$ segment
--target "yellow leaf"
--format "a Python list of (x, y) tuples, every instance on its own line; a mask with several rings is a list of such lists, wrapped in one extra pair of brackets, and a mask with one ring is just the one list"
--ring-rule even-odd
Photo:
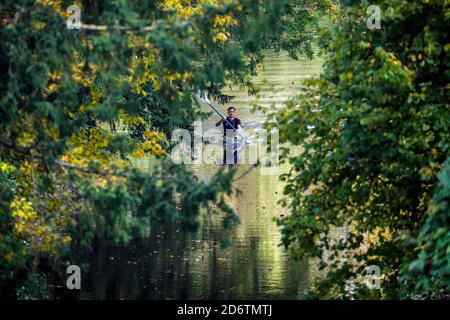
[(145, 156), (145, 155), (144, 151), (139, 149), (140, 150), (135, 150), (132, 154), (133, 157), (137, 158), (141, 158)]

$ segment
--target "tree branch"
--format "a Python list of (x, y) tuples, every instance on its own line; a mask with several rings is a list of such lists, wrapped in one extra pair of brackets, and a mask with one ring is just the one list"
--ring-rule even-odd
[[(122, 176), (126, 177), (130, 176), (124, 173), (117, 173), (110, 170), (104, 170), (97, 168), (92, 168), (82, 167), (65, 161), (57, 160), (56, 159), (55, 163), (59, 166), (63, 168), (72, 169), (85, 173), (89, 174), (112, 175)], [(20, 153), (28, 156), (32, 158), (42, 160), (44, 163), (46, 159), (44, 155), (39, 153), (33, 153), (30, 148), (25, 147), (18, 145), (11, 141), (0, 139), (0, 144), (8, 148)]]
[[(103, 169), (92, 167), (84, 167), (76, 165), (66, 161), (56, 160), (53, 162), (60, 167), (66, 169), (70, 169), (78, 171), (83, 173), (90, 174), (94, 174), (106, 176), (114, 176), (126, 178), (130, 178), (132, 175), (130, 171), (120, 170)], [(30, 148), (25, 147), (18, 145), (11, 141), (2, 139), (0, 137), (0, 145), (4, 145), (3, 146), (30, 157), (34, 159), (38, 159), (45, 163), (46, 157), (42, 154), (37, 153), (33, 153)], [(160, 175), (155, 177), (157, 180), (170, 181), (174, 181), (178, 180), (174, 177), (169, 175), (164, 176)]]
[[(157, 20), (150, 25), (143, 27), (138, 27), (118, 25), (103, 25), (87, 24), (81, 23), (78, 25), (76, 25), (74, 29), (92, 31), (120, 31), (149, 32), (154, 30), (159, 23)], [(175, 23), (175, 27), (185, 27), (190, 25), (193, 23), (190, 21), (184, 21)]]

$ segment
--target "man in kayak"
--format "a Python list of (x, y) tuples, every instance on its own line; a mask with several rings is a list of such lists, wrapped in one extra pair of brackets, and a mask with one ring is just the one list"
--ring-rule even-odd
[[(241, 126), (241, 122), (239, 118), (235, 117), (236, 109), (235, 107), (230, 107), (226, 110), (228, 115), (225, 120), (225, 118), (223, 118), (216, 123), (216, 128), (222, 124), (223, 124), (224, 130), (224, 151), (223, 164), (230, 164), (230, 165), (237, 164), (237, 143), (236, 130), (240, 132)], [(227, 163), (227, 154), (229, 155), (228, 159), (232, 159)]]

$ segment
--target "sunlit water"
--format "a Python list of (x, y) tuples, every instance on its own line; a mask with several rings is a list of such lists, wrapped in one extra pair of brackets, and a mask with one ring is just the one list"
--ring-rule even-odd
[[(283, 184), (278, 180), (278, 174), (266, 175), (261, 173), (260, 169), (255, 169), (234, 184), (242, 193), (229, 199), (230, 204), (237, 212), (241, 223), (227, 235), (231, 242), (229, 248), (224, 248), (221, 241), (224, 235), (220, 217), (203, 213), (200, 218), (201, 226), (197, 232), (189, 234), (184, 232), (175, 224), (169, 224), (154, 230), (150, 240), (123, 248), (102, 249), (99, 245), (90, 261), (90, 271), (79, 298), (86, 299), (272, 299), (299, 299), (310, 285), (311, 273), (314, 267), (306, 261), (297, 261), (289, 257), (281, 245), (281, 233), (273, 219), (287, 215), (276, 202), (282, 197)], [(231, 103), (219, 107), (224, 114), (229, 105), (237, 107), (237, 115), (242, 121), (244, 127), (253, 128), (261, 128), (264, 118), (261, 113), (251, 113), (251, 101), (268, 108), (272, 105), (281, 106), (287, 100), (301, 92), (301, 81), (320, 72), (321, 61), (317, 59), (312, 61), (305, 59), (293, 61), (284, 54), (268, 53), (264, 65), (264, 70), (255, 80), (256, 85), (262, 90), (258, 97), (250, 97), (243, 91), (237, 87), (229, 89), (227, 93), (236, 97)], [(201, 179), (207, 179), (218, 169), (218, 165), (196, 165), (191, 168)], [(215, 115), (203, 122), (204, 130), (211, 129), (219, 118)], [(249, 166), (239, 166), (237, 176), (243, 173)]]

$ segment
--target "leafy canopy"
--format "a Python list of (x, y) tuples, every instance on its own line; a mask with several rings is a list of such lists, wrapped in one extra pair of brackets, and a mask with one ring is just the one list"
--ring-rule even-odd
[[(287, 49), (293, 54), (309, 50), (310, 28), (300, 29), (293, 36), (294, 26), (306, 26), (313, 22), (319, 10), (326, 11), (331, 1), (170, 0), (150, 1), (74, 1), (81, 9), (82, 29), (69, 31), (65, 24), (70, 15), (66, 9), (73, 1), (45, 0), (4, 0), (0, 5), (0, 191), (0, 282), (19, 279), (25, 273), (39, 269), (42, 263), (52, 263), (57, 268), (67, 264), (71, 252), (89, 248), (95, 238), (105, 239), (108, 243), (127, 242), (135, 238), (148, 236), (152, 224), (171, 219), (180, 220), (187, 229), (196, 228), (199, 209), (214, 201), (223, 212), (227, 223), (236, 221), (232, 211), (225, 204), (224, 195), (232, 194), (231, 175), (220, 171), (208, 181), (200, 181), (183, 166), (175, 166), (168, 159), (169, 137), (174, 128), (190, 128), (194, 120), (204, 116), (191, 98), (198, 89), (204, 89), (221, 102), (231, 99), (220, 92), (227, 81), (239, 84), (251, 93), (255, 92), (250, 79), (257, 71), (262, 60), (264, 48)], [(132, 160), (151, 156), (152, 166), (146, 170), (133, 165)], [(283, 21), (290, 21), (287, 29)]]
[[(448, 294), (448, 208), (446, 201), (445, 177), (433, 203), (440, 209), (427, 210), (438, 181), (437, 175), (449, 154), (450, 129), (449, 83), (450, 45), (448, 29), (449, 17), (449, 1), (402, 1), (384, 0), (377, 3), (382, 11), (380, 30), (369, 30), (366, 25), (368, 1), (352, 1), (330, 16), (334, 24), (323, 35), (321, 45), (325, 54), (324, 68), (320, 78), (309, 81), (309, 91), (288, 103), (286, 107), (270, 114), (269, 121), (273, 120), (280, 131), (280, 140), (290, 146), (284, 150), (284, 158), (293, 168), (281, 178), (286, 182), (284, 205), (291, 209), (293, 214), (279, 221), (283, 235), (283, 243), (299, 254), (320, 259), (322, 268), (328, 271), (324, 280), (319, 283), (313, 293), (317, 297), (395, 298), (415, 295), (410, 282), (406, 284), (398, 279), (420, 250), (419, 261), (413, 269), (427, 275), (416, 287), (430, 289), (430, 283), (441, 288), (440, 294)], [(380, 266), (382, 290), (369, 290), (364, 283), (366, 273), (365, 268), (371, 265)], [(411, 247), (409, 243), (420, 234), (420, 243)], [(300, 146), (301, 152), (290, 152), (292, 145)], [(356, 287), (354, 292), (348, 289), (351, 283)], [(423, 247), (424, 241), (432, 241)]]

